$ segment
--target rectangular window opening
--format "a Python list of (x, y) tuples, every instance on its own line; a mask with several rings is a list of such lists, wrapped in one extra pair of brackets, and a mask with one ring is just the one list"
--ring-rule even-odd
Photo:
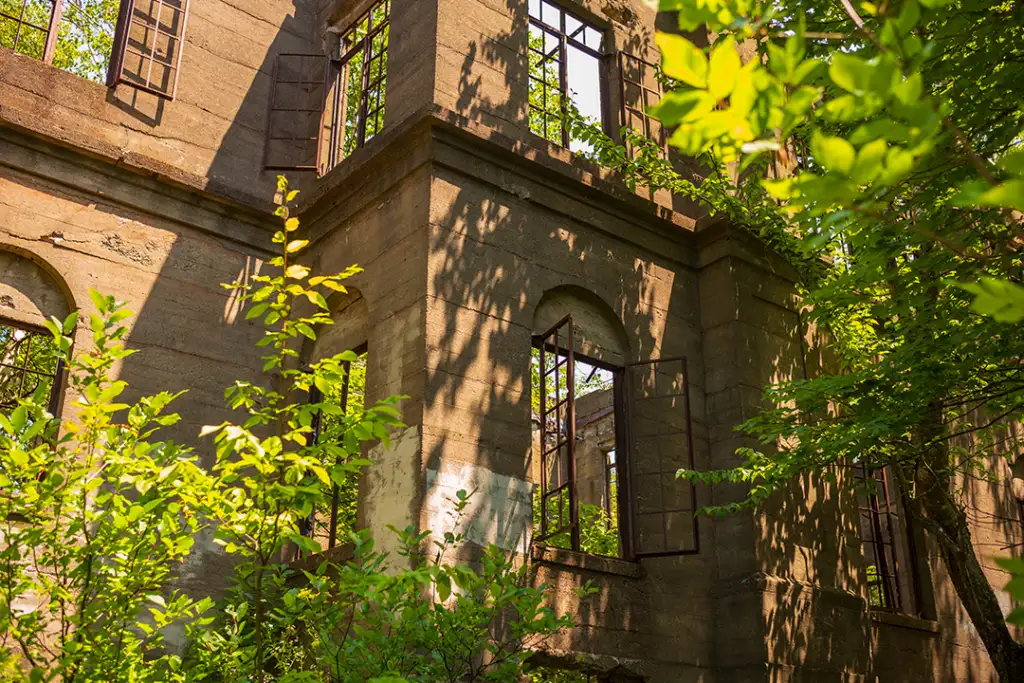
[(384, 128), (388, 52), (390, 29), (390, 0), (378, 0), (341, 34), (337, 59), (332, 60), (330, 117), (326, 171), (331, 169), (375, 137)]
[(593, 148), (590, 144), (572, 134), (569, 128), (569, 108), (573, 107), (582, 117), (603, 127), (605, 123), (602, 66), (604, 32), (565, 9), (546, 0), (529, 0), (528, 72), (529, 125), (531, 132), (547, 140), (576, 152), (587, 153)]
[(855, 469), (857, 484), (859, 529), (865, 564), (866, 586), (870, 608), (909, 614), (915, 613), (915, 600), (913, 578), (913, 564), (907, 524), (899, 494), (887, 468), (870, 469), (862, 465)]
[[(619, 52), (618, 63), (622, 98), (621, 125), (630, 128), (642, 136), (652, 141), (659, 149), (659, 158), (668, 159), (667, 134), (660, 121), (649, 114), (652, 108), (659, 103), (665, 90), (665, 79), (658, 65), (626, 52)], [(628, 140), (626, 146), (631, 157), (636, 158), (640, 151)]]
[[(344, 374), (342, 382), (331, 389), (331, 393), (325, 396), (315, 387), (310, 390), (310, 401), (314, 403), (325, 401), (341, 406), (342, 414), (328, 414), (318, 413), (313, 422), (313, 437), (318, 444), (325, 438), (342, 438), (345, 420), (358, 417), (365, 408), (365, 385), (368, 353), (365, 345), (356, 350), (357, 360), (343, 362)], [(348, 473), (342, 485), (334, 484), (330, 498), (324, 505), (314, 509), (310, 515), (300, 526), (301, 533), (318, 541), (322, 549), (327, 550), (344, 543), (349, 533), (356, 530), (356, 518), (360, 477), (354, 473)]]

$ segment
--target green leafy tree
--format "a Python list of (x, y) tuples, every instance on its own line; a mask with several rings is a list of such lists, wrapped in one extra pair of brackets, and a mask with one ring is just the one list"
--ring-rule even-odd
[(195, 599), (167, 587), (173, 568), (186, 557), (201, 526), (197, 512), (212, 489), (212, 482), (188, 448), (154, 439), (161, 427), (177, 423), (178, 416), (165, 411), (176, 396), (165, 392), (128, 404), (117, 402), (127, 383), (109, 379), (113, 366), (132, 353), (121, 342), (127, 330), (121, 323), (130, 313), (112, 298), (90, 292), (96, 311), (88, 320), (95, 348), (68, 359), (77, 314), (47, 323), (56, 350), (70, 361), (74, 417), (62, 422), (47, 412), (49, 386), (42, 385), (0, 420), (0, 678), (11, 681), (181, 681), (180, 658), (163, 650), (164, 627), (195, 619), (212, 605), (208, 599)]
[[(1014, 641), (975, 551), (966, 515), (965, 483), (973, 477), (998, 478), (1001, 435), (1020, 424), (1024, 397), (1020, 360), (1024, 346), (1024, 325), (1008, 324), (1024, 318), (1021, 245), (1024, 204), (1023, 114), (1017, 85), (1024, 80), (1020, 3), (914, 0), (880, 4), (803, 0), (769, 3), (750, 0), (661, 0), (660, 9), (678, 13), (681, 32), (706, 31), (715, 39), (703, 49), (681, 35), (658, 34), (664, 73), (680, 85), (665, 95), (655, 113), (672, 131), (670, 144), (709, 170), (702, 182), (681, 175), (632, 130), (623, 137), (643, 153), (630, 154), (578, 117), (570, 123), (591, 138), (594, 157), (620, 170), (633, 187), (667, 188), (698, 200), (761, 237), (798, 268), (809, 321), (831, 334), (839, 365), (814, 378), (779, 384), (767, 389), (767, 408), (743, 427), (765, 447), (744, 450), (742, 465), (723, 472), (681, 472), (685, 478), (708, 483), (739, 482), (749, 486), (746, 500), (715, 512), (757, 505), (804, 474), (835, 477), (853, 465), (890, 469), (906, 496), (910, 513), (935, 541), (958, 594), (1003, 681), (1024, 681), (1024, 646)], [(741, 43), (756, 47), (757, 57), (742, 64), (736, 50)]]
[[(50, 390), (44, 384), (0, 418), (0, 678), (5, 681), (118, 682), (260, 682), (413, 681), (520, 681), (533, 648), (571, 623), (546, 606), (546, 591), (520, 562), (491, 546), (473, 566), (444, 562), (447, 550), (465, 540), (456, 530), (445, 532), (427, 557), (428, 532), (401, 531), (403, 558), (397, 563), (375, 550), (366, 532), (347, 532), (355, 554), (350, 563), (325, 562), (303, 573), (283, 561), (291, 547), (317, 553), (318, 542), (300, 534), (300, 521), (367, 463), (358, 458), (363, 441), (388, 439), (390, 427), (400, 426), (394, 397), (368, 408), (352, 404), (346, 412), (336, 399), (346, 362), (359, 371), (359, 359), (349, 351), (299, 370), (297, 342), (330, 321), (324, 292), (345, 290), (342, 281), (358, 269), (331, 276), (314, 276), (294, 258), (306, 245), (286, 205), (296, 197), (280, 179), (282, 229), (273, 236), (282, 249), (267, 273), (243, 288), (249, 316), (265, 322), (264, 383), (238, 382), (226, 391), (228, 403), (246, 419), (204, 428), (203, 435), (214, 435), (217, 459), (211, 472), (202, 469), (189, 449), (155, 439), (159, 428), (179, 421), (165, 410), (176, 396), (164, 392), (129, 405), (117, 402), (127, 383), (111, 379), (115, 366), (132, 352), (124, 348), (126, 309), (112, 298), (91, 293), (97, 313), (89, 317), (94, 347), (68, 359), (78, 314), (48, 323), (56, 352), (70, 361), (74, 416), (63, 421), (45, 412)], [(236, 563), (225, 600), (195, 599), (173, 588), (173, 570), (190, 553), (196, 534), (207, 524)], [(165, 650), (164, 636), (170, 626), (183, 627), (191, 644), (183, 657)], [(316, 414), (331, 417), (320, 440), (311, 438)], [(462, 491), (452, 503), (457, 517), (464, 511), (469, 497)], [(301, 400), (317, 388), (321, 400)]]

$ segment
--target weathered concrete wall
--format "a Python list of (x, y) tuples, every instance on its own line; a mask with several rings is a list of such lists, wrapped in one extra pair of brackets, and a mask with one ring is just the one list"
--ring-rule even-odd
[(112, 90), (0, 47), (0, 125), (21, 127), (103, 157), (252, 205), (264, 206), (272, 195), (275, 174), (262, 169), (272, 73), (276, 56), (283, 52), (309, 53), (322, 51), (319, 33), (314, 31), (316, 0), (192, 0), (190, 7), (176, 100), (166, 101), (123, 85)]
[[(89, 288), (122, 299), (136, 315), (128, 320), (127, 347), (138, 351), (115, 366), (115, 376), (129, 383), (126, 400), (162, 391), (188, 391), (172, 405), (183, 420), (160, 433), (164, 437), (197, 447), (202, 460), (209, 463), (212, 450), (197, 437), (201, 426), (233, 418), (223, 401), (223, 390), (238, 380), (259, 381), (259, 350), (254, 346), (262, 333), (255, 323), (245, 321), (236, 295), (219, 286), (259, 273), (273, 224), (265, 218), (48, 144), (0, 128), (0, 316), (23, 322), (42, 323), (40, 313), (61, 315), (62, 309), (82, 311), (74, 336), (76, 351), (87, 351), (93, 344), (87, 318), (92, 309)], [(216, 594), (222, 587), (229, 563), (205, 534), (179, 572), (181, 586), (195, 594)], [(26, 258), (43, 265), (50, 282), (26, 266)], [(75, 396), (69, 391), (63, 403), (66, 414)]]

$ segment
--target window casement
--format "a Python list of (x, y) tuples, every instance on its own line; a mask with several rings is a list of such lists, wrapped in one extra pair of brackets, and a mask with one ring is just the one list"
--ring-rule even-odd
[(123, 84), (164, 99), (173, 100), (176, 94), (189, 8), (189, 0), (122, 0), (107, 83), (110, 87)]
[(312, 170), (322, 174), (330, 170), (376, 136), (384, 128), (388, 49), (390, 29), (390, 0), (377, 0), (340, 34), (338, 47), (333, 55), (288, 53), (279, 55), (274, 68), (264, 165), (267, 170)]
[(164, 99), (174, 99), (177, 85), (190, 0), (40, 0), (3, 0), (0, 4), (0, 45), (94, 81), (105, 81), (109, 87), (124, 84)]
[[(685, 555), (699, 552), (696, 491), (692, 484), (676, 479), (677, 469), (694, 467), (692, 430), (686, 358), (668, 358), (615, 367), (577, 354), (574, 348), (574, 331), (571, 313), (533, 340), (536, 353), (533, 384), (537, 387), (539, 428), (539, 489), (536, 501), (534, 541), (538, 544), (632, 559), (654, 556)], [(579, 390), (600, 370), (612, 383), (615, 444), (613, 449), (580, 450), (576, 409)], [(603, 482), (601, 500), (584, 500), (582, 492), (596, 487), (581, 488), (581, 472), (597, 469)], [(578, 461), (581, 453), (597, 454), (601, 460), (594, 469)], [(603, 515), (592, 514), (595, 508), (603, 508)], [(580, 369), (591, 370), (585, 380)]]
[(858, 492), (859, 528), (866, 575), (865, 581), (870, 608), (908, 614), (916, 613), (916, 602), (912, 545), (908, 525), (899, 493), (888, 468), (871, 469), (860, 464), (855, 470)]
[(30, 397), (41, 390), (47, 398), (49, 413), (59, 415), (64, 380), (65, 368), (62, 354), (49, 333), (0, 319), (0, 411), (9, 412), (17, 407), (19, 401)]
[[(668, 151), (666, 132), (661, 122), (650, 114), (652, 108), (660, 102), (664, 91), (663, 77), (659, 65), (621, 50), (618, 54), (618, 64), (621, 102), (620, 125), (631, 129), (654, 142), (659, 149), (659, 156), (667, 159)], [(635, 158), (638, 152), (627, 140), (626, 148), (631, 157)]]
[(569, 129), (569, 108), (573, 107), (582, 117), (597, 121), (603, 128), (606, 124), (605, 107), (603, 50), (604, 32), (575, 14), (546, 0), (529, 0), (528, 73), (528, 111), (530, 131), (547, 140), (576, 152), (589, 149), (585, 142), (573, 138)]

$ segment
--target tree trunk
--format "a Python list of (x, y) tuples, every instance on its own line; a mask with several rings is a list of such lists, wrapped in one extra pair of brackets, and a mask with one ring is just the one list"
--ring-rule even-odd
[(1024, 645), (1015, 642), (1009, 631), (995, 592), (984, 573), (974, 548), (966, 514), (954, 500), (951, 494), (952, 480), (948, 473), (950, 466), (947, 440), (940, 437), (943, 433), (941, 408), (935, 404), (931, 413), (922, 424), (922, 443), (931, 443), (916, 474), (917, 497), (927, 520), (933, 526), (942, 557), (958, 596), (987, 650), (1002, 683), (1024, 683)]

